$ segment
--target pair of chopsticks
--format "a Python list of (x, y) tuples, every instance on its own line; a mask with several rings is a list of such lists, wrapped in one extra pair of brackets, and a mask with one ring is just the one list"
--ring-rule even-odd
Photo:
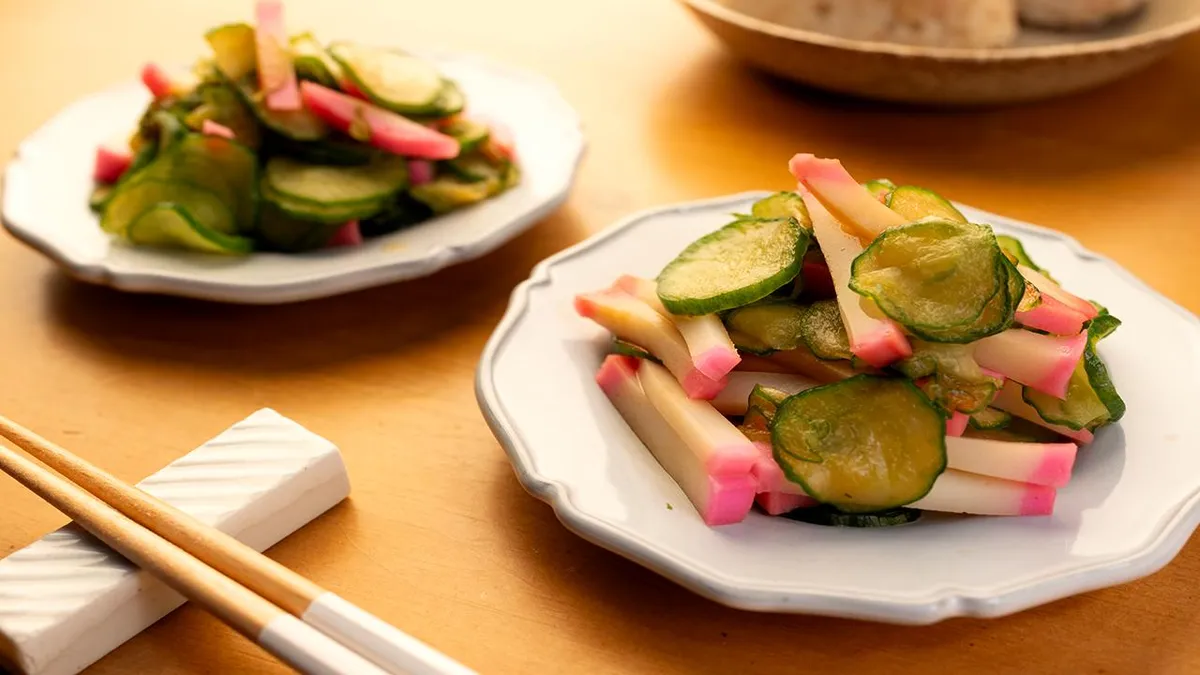
[(470, 675), (473, 671), (220, 531), (119, 479), (0, 415), (0, 435), (47, 466), (43, 466), (0, 444), (0, 468), (123, 556), (156, 577), (298, 671), (315, 675), (401, 674), (408, 675)]

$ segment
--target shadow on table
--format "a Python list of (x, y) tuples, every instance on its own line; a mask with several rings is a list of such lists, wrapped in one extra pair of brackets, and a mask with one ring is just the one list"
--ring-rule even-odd
[(495, 481), (492, 510), (510, 541), (508, 550), (531, 589), (570, 618), (557, 624), (575, 641), (622, 652), (622, 660), (613, 662), (614, 670), (645, 672), (653, 662), (671, 673), (715, 672), (776, 673), (775, 663), (795, 663), (798, 672), (818, 658), (821, 672), (922, 672), (932, 664), (988, 664), (988, 672), (1040, 672), (1029, 658), (1051, 653), (1054, 643), (1062, 646), (1074, 672), (1122, 672), (1120, 664), (1138, 664), (1137, 672), (1154, 672), (1180, 658), (1162, 649), (1163, 645), (1186, 645), (1200, 622), (1200, 603), (1177, 598), (1181, 588), (1191, 589), (1200, 549), (1193, 547), (1151, 580), (1066, 599), (1006, 618), (991, 620), (954, 619), (930, 627), (905, 627), (812, 616), (764, 614), (731, 609), (705, 599), (621, 557), (594, 546), (563, 528), (549, 507), (527, 494), (515, 478)]
[[(872, 170), (899, 178), (928, 169), (1012, 182), (1078, 181), (1084, 176), (1128, 171), (1129, 165), (1152, 164), (1170, 156), (1193, 155), (1200, 144), (1200, 126), (1193, 123), (1200, 104), (1200, 87), (1190, 86), (1200, 79), (1200, 40), (1194, 40), (1171, 57), (1139, 75), (1090, 92), (1021, 106), (947, 110), (872, 102), (833, 95), (760, 74), (720, 50), (698, 60), (661, 91), (662, 100), (647, 121), (653, 146), (651, 157), (680, 180), (693, 182), (703, 192), (729, 188), (730, 182), (758, 180), (757, 189), (789, 184), (785, 163), (794, 152), (809, 152), (852, 160), (860, 172)], [(772, 171), (730, 163), (751, 155)], [(679, 129), (704, 129), (704, 139), (693, 138)]]
[(132, 359), (163, 360), (233, 371), (292, 371), (398, 350), (424, 341), (441, 340), (457, 331), (496, 323), (506, 307), (513, 287), (526, 278), (535, 263), (587, 236), (582, 220), (568, 206), (491, 254), (423, 278), (313, 301), (275, 306), (246, 306), (215, 303), (168, 296), (130, 294), (77, 282), (57, 272), (49, 279), (49, 320), (66, 339), (82, 348), (114, 352)]

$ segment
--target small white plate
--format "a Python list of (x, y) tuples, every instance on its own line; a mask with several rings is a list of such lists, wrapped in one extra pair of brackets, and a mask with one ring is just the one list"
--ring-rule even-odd
[(478, 369), (477, 397), (492, 429), (505, 448), (524, 487), (553, 506), (562, 523), (582, 537), (640, 563), (713, 600), (744, 609), (817, 614), (924, 625), (955, 616), (996, 617), (1078, 593), (1129, 581), (1156, 571), (1173, 558), (1195, 528), (1200, 511), (1200, 436), (1194, 427), (1200, 377), (1200, 321), (1117, 266), (1060, 234), (960, 206), (971, 219), (1022, 237), (1031, 256), (1071, 289), (1103, 303), (1125, 323), (1099, 347), (1129, 408), (1121, 423), (1102, 430), (1093, 445), (1081, 449), (1072, 483), (1060, 490), (1055, 515), (1041, 518), (928, 517), (910, 526), (879, 530), (825, 528), (754, 514), (741, 524), (713, 529), (705, 526), (682, 493), (637, 439), (592, 380), (608, 346), (602, 329), (574, 314), (571, 301), (577, 293), (608, 287), (621, 272), (653, 276), (690, 241), (718, 227), (768, 193), (749, 193), (644, 212), (540, 264), (515, 291), (509, 310), (488, 344)]
[(324, 250), (298, 255), (259, 253), (241, 259), (131, 247), (114, 241), (99, 229), (97, 219), (87, 206), (95, 148), (101, 143), (133, 128), (149, 99), (141, 84), (130, 83), (85, 98), (69, 106), (22, 143), (4, 176), (2, 223), (17, 238), (52, 259), (77, 278), (127, 291), (172, 294), (233, 303), (268, 304), (314, 299), (431, 274), (450, 265), (480, 257), (524, 231), (558, 207), (568, 196), (585, 144), (578, 115), (546, 78), (471, 56), (431, 56), (466, 92), (470, 111), (504, 123), (513, 134), (523, 174), (520, 186), (485, 202), (353, 248)]

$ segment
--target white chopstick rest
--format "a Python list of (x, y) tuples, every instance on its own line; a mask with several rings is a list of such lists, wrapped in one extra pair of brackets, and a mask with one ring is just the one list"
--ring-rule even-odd
[(471, 670), (333, 593), (326, 593), (315, 600), (304, 614), (304, 622), (313, 625), (363, 654), (376, 664), (384, 664), (388, 671), (400, 675), (475, 675)]
[[(184, 598), (147, 573), (136, 568), (72, 524), (0, 561), (0, 662), (26, 675), (75, 675), (182, 604)], [(349, 480), (336, 446), (271, 410), (261, 410), (139, 484), (145, 490), (261, 551), (265, 550), (348, 497)]]

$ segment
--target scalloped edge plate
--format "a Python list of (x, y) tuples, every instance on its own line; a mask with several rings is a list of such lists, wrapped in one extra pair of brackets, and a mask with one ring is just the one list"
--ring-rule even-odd
[(593, 383), (593, 374), (607, 348), (604, 332), (572, 313), (571, 300), (576, 293), (607, 287), (621, 272), (652, 276), (691, 240), (716, 228), (769, 192), (752, 192), (644, 211), (539, 264), (514, 291), (509, 309), (489, 341), (478, 366), (476, 392), (483, 415), (507, 454), (523, 487), (550, 505), (568, 529), (719, 603), (750, 610), (816, 614), (906, 624), (927, 624), (958, 616), (997, 617), (1079, 593), (1130, 581), (1157, 571), (1175, 556), (1200, 521), (1200, 437), (1188, 417), (1197, 403), (1194, 383), (1200, 380), (1200, 319), (1157, 293), (1111, 261), (1089, 251), (1065, 235), (959, 205), (970, 218), (1022, 238), (1032, 257), (1070, 288), (1101, 301), (1126, 323), (1100, 347), (1129, 406), (1127, 415), (1080, 452), (1072, 483), (1060, 490), (1055, 515), (1043, 518), (998, 518), (931, 515), (913, 525), (885, 530), (848, 530), (807, 525), (754, 513), (741, 524), (714, 529), (704, 526), (679, 489), (659, 467)]
[(99, 229), (96, 215), (87, 206), (95, 148), (101, 143), (132, 128), (150, 97), (139, 83), (127, 83), (81, 99), (68, 106), (21, 143), (5, 172), (1, 221), (11, 235), (49, 258), (78, 279), (131, 292), (170, 294), (230, 303), (273, 304), (320, 298), (424, 276), (493, 251), (557, 209), (567, 199), (586, 148), (579, 116), (547, 78), (470, 55), (430, 55), (448, 76), (458, 81), (468, 96), (470, 111), (504, 123), (512, 132), (523, 172), (521, 185), (491, 200), (367, 242), (364, 246), (290, 255), (259, 253), (239, 258), (137, 248), (113, 241)]

